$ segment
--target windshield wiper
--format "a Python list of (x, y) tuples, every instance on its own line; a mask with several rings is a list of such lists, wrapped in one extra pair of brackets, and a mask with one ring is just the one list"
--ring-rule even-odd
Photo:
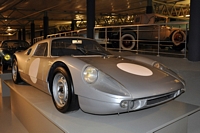
[(77, 50), (80, 50), (83, 54), (87, 54), (87, 50), (81, 47), (76, 47)]
[(109, 54), (104, 53), (106, 52), (95, 50), (88, 50), (87, 53), (91, 52), (94, 53), (99, 54), (104, 56), (102, 57), (106, 57), (107, 59), (108, 55)]

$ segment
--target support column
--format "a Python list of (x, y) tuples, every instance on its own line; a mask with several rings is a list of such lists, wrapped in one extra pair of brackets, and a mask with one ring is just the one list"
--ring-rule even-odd
[(35, 25), (33, 20), (31, 23), (31, 44), (32, 46), (34, 42), (33, 41), (35, 37)]
[(72, 20), (71, 23), (71, 31), (74, 31), (75, 29), (76, 20)]
[(152, 0), (147, 0), (146, 13), (148, 14), (153, 13)]
[(22, 30), (22, 39), (25, 40), (26, 40), (26, 29), (24, 27)]
[(40, 36), (43, 36), (43, 31), (41, 31), (39, 32)]
[(189, 29), (189, 34), (188, 51), (188, 59), (191, 61), (200, 61), (200, 25), (199, 27), (200, 21), (200, 13), (199, 15), (200, 10), (199, 6), (200, 4), (200, 0), (190, 0), (190, 16), (189, 27), (190, 31)]
[(49, 26), (49, 22), (48, 24), (49, 20), (47, 14), (47, 12), (44, 12), (43, 23), (43, 28), (44, 38), (45, 40), (47, 36), (49, 31), (48, 30)]
[(58, 29), (57, 31), (57, 28), (54, 28), (54, 32), (52, 33), (57, 33)]
[(88, 38), (92, 38), (93, 39), (94, 38), (94, 34), (95, 20), (95, 0), (87, 0), (87, 36)]
[(21, 29), (19, 29), (18, 32), (18, 40), (21, 40)]

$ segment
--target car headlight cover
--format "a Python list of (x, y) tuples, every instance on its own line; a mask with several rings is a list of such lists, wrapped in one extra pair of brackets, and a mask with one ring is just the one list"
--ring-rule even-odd
[(10, 60), (11, 58), (9, 54), (5, 54), (7, 55), (4, 55), (4, 59), (6, 60)]
[(158, 62), (156, 62), (152, 65), (156, 68), (162, 70), (164, 69), (164, 65), (163, 65)]
[(86, 67), (86, 68), (83, 72), (83, 77), (86, 82), (91, 84), (92, 83), (93, 83), (97, 80), (98, 76), (98, 70), (96, 68), (90, 66)]

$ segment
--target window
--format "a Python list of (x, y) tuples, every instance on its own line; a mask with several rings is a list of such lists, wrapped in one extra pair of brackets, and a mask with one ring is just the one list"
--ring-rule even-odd
[(34, 56), (47, 56), (48, 44), (46, 43), (41, 43), (40, 45), (39, 43), (35, 51)]
[(155, 17), (155, 23), (166, 23), (167, 21), (166, 22), (167, 19), (163, 17)]
[(139, 23), (140, 21), (140, 16), (135, 18), (135, 23)]
[(28, 50), (26, 54), (29, 55), (31, 53), (32, 49), (31, 48), (29, 49)]
[(26, 49), (27, 48), (30, 46), (28, 42), (21, 40), (6, 40), (5, 42), (4, 40), (1, 46), (3, 48), (15, 49), (24, 48)]

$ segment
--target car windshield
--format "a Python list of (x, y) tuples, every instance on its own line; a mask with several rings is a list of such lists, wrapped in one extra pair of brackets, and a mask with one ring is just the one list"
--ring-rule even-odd
[(25, 48), (25, 49), (29, 47), (31, 45), (29, 43), (25, 41), (15, 40), (6, 40), (8, 41), (4, 41), (2, 42), (0, 47), (2, 48), (11, 49), (16, 49)]
[(167, 22), (167, 18), (161, 17), (156, 16), (155, 19), (155, 23), (166, 23)]
[(67, 38), (63, 39), (56, 39), (52, 41), (51, 51), (51, 55), (54, 56), (74, 55), (104, 55), (102, 56), (112, 55), (107, 51), (99, 44), (96, 41), (88, 39), (76, 38)]

